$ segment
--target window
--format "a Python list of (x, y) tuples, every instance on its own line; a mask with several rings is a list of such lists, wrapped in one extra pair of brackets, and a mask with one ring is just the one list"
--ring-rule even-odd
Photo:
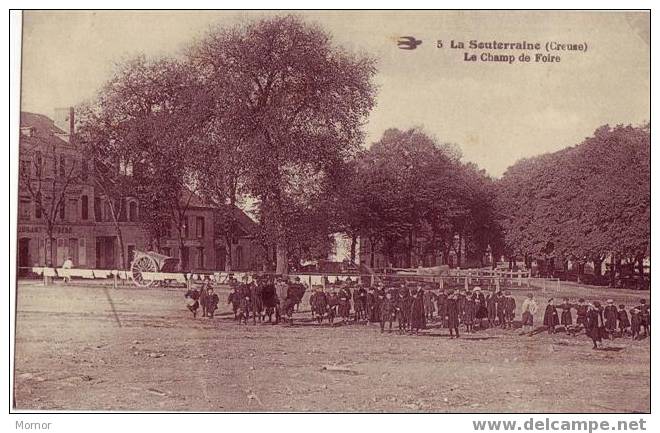
[(215, 254), (216, 260), (216, 270), (224, 270), (226, 265), (226, 249), (223, 247), (217, 247), (216, 250)]
[(67, 221), (76, 222), (78, 218), (78, 200), (76, 199), (70, 199), (69, 202), (68, 214), (66, 219)]
[(129, 204), (129, 221), (134, 222), (138, 220), (137, 210), (137, 203), (134, 201), (130, 201)]
[(184, 246), (181, 250), (181, 265), (182, 269), (187, 270), (189, 265), (189, 247)]
[(96, 222), (100, 222), (102, 220), (101, 216), (101, 200), (99, 197), (95, 197), (94, 200), (94, 210), (95, 220)]
[(20, 219), (24, 220), (28, 220), (30, 219), (31, 201), (28, 199), (21, 199), (20, 202), (19, 215)]
[(40, 151), (36, 151), (35, 154), (35, 162), (36, 174), (38, 178), (42, 178), (42, 166), (43, 164), (42, 155)]
[(198, 252), (198, 267), (201, 269), (205, 268), (204, 267), (204, 249), (203, 247), (199, 247), (197, 248)]
[(110, 204), (108, 200), (104, 200), (103, 203), (103, 211), (102, 213), (103, 221), (112, 221), (112, 213)]
[(163, 247), (162, 249), (161, 247), (161, 252), (163, 255), (171, 257), (172, 252), (170, 247)]
[(184, 238), (189, 238), (189, 231), (190, 223), (190, 219), (187, 215), (183, 220), (183, 226)]
[(133, 259), (134, 259), (135, 245), (128, 245), (127, 248), (127, 252), (128, 252), (127, 256), (126, 260), (127, 259), (128, 264), (132, 263)]
[(64, 221), (65, 219), (65, 201), (66, 200), (62, 199), (59, 206), (59, 216), (60, 220)]
[(82, 161), (81, 159), (81, 178), (83, 182), (86, 182), (88, 179), (88, 166), (87, 161), (83, 159)]
[(41, 199), (41, 192), (37, 192), (36, 196), (35, 205), (35, 217), (36, 219), (40, 219), (42, 218)]
[(81, 196), (81, 219), (84, 221), (88, 220), (88, 198), (86, 195), (82, 195), (84, 196)]
[(29, 160), (21, 160), (20, 163), (20, 168), (21, 176), (26, 179), (31, 179), (31, 161)]
[(204, 217), (197, 217), (196, 220), (196, 238), (200, 238), (204, 237)]
[(65, 157), (64, 155), (60, 155), (59, 165), (59, 172), (60, 176), (65, 177), (66, 175), (66, 164)]

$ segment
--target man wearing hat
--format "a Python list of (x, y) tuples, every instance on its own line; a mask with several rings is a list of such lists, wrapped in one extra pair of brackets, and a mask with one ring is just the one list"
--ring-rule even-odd
[(605, 322), (605, 327), (609, 335), (609, 338), (612, 339), (616, 328), (618, 317), (618, 311), (613, 299), (608, 299), (606, 302), (607, 305), (604, 307), (603, 314)]

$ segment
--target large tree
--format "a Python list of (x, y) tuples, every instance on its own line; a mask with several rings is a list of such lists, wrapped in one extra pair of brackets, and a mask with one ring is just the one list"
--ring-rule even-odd
[(244, 189), (259, 201), (264, 214), (263, 222), (268, 225), (274, 239), (276, 254), (276, 272), (286, 274), (289, 249), (287, 231), (293, 222), (289, 208), (300, 184), (299, 175), (320, 179), (333, 175), (332, 168), (338, 161), (346, 159), (358, 149), (363, 137), (362, 126), (374, 103), (375, 88), (372, 82), (375, 71), (374, 59), (353, 54), (333, 45), (330, 37), (325, 31), (292, 15), (265, 19), (230, 28), (216, 28), (189, 50), (189, 60), (202, 74), (215, 101), (215, 116), (233, 124), (235, 133), (249, 138), (245, 148), (247, 167)]
[(118, 65), (114, 75), (101, 90), (95, 99), (81, 112), (86, 114), (81, 121), (81, 133), (100, 176), (96, 181), (112, 203), (120, 203), (128, 188), (140, 201), (144, 216), (141, 220), (156, 245), (160, 246), (160, 239), (169, 229), (172, 222), (179, 242), (179, 256), (183, 259), (183, 238), (187, 210), (197, 188), (191, 167), (195, 155), (196, 133), (208, 120), (209, 114), (207, 94), (194, 70), (178, 60), (170, 59), (149, 59), (139, 56)]

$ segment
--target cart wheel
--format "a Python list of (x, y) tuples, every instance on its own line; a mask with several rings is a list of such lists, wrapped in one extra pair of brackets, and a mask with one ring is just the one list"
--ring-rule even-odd
[(151, 258), (145, 255), (138, 258), (134, 260), (131, 266), (131, 272), (132, 278), (135, 284), (139, 287), (149, 287), (153, 285), (157, 282), (150, 279), (145, 279), (143, 275), (144, 272), (157, 272), (156, 262)]

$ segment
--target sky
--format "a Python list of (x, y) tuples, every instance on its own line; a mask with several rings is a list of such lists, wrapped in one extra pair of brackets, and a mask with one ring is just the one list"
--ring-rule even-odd
[[(518, 159), (558, 150), (578, 143), (603, 124), (638, 124), (650, 120), (650, 18), (648, 13), (599, 12), (375, 11), (312, 11), (296, 13), (318, 24), (330, 34), (335, 45), (376, 57), (378, 71), (375, 81), (378, 86), (377, 104), (365, 126), (366, 146), (380, 138), (386, 129), (420, 127), (440, 141), (458, 144), (465, 160), (475, 163), (497, 178)], [(178, 55), (213, 26), (231, 25), (278, 12), (182, 11), (91, 12), (77, 11), (26, 11), (23, 22), (22, 82), (21, 109), (52, 116), (55, 107), (73, 106), (92, 98), (112, 73), (116, 63), (142, 53), (149, 57)], [(465, 62), (465, 52), (479, 55), (489, 50), (448, 48), (451, 40), (468, 44), (469, 40), (542, 43), (550, 42), (586, 44), (586, 51), (553, 52), (561, 57), (560, 63), (520, 62)], [(398, 49), (396, 41), (400, 36), (413, 36), (422, 42), (415, 51)], [(495, 54), (521, 55), (522, 51), (491, 51)], [(437, 40), (443, 40), (443, 48), (437, 48)]]

